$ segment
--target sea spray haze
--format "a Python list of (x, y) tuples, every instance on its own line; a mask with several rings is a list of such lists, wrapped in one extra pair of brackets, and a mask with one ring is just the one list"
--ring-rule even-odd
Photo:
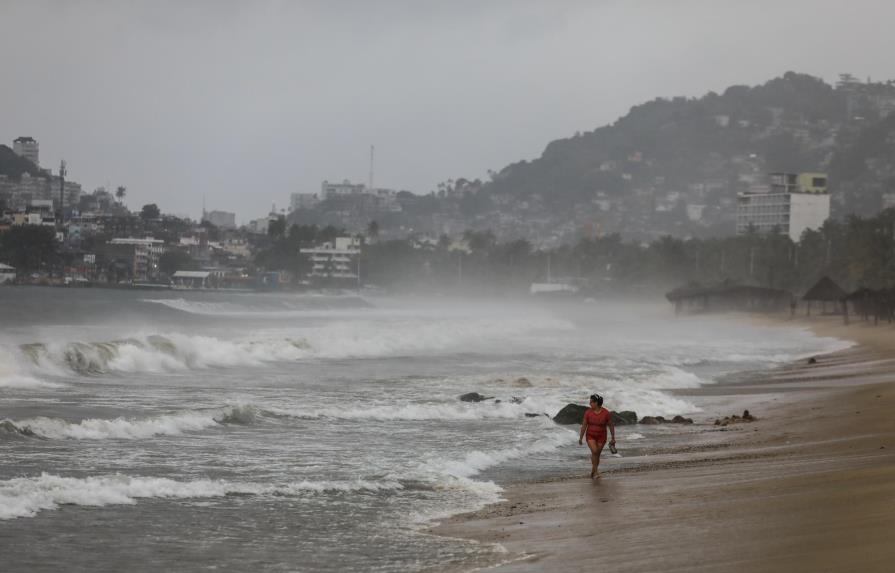
[[(654, 305), (379, 299), (352, 297), (108, 291), (9, 288), (0, 290), (3, 314), (0, 330), (0, 453), (0, 535), (5, 569), (41, 571), (174, 570), (437, 571), (455, 564), (490, 563), (497, 549), (418, 534), (418, 524), (499, 499), (501, 484), (580, 463), (575, 431), (555, 425), (546, 416), (598, 389), (611, 408), (663, 415), (692, 412), (696, 406), (663, 390), (710, 384), (719, 373), (758, 366), (837, 347), (836, 341), (815, 338), (806, 332), (768, 329), (709, 318), (673, 319), (669, 307)], [(495, 398), (481, 403), (462, 403), (456, 397), (472, 390)], [(650, 434), (622, 429), (619, 441), (649, 442)]]

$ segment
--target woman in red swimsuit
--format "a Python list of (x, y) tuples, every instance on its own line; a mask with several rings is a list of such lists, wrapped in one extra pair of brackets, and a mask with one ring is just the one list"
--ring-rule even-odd
[(606, 442), (608, 425), (611, 436), (610, 446), (615, 444), (615, 430), (610, 410), (602, 408), (603, 399), (599, 394), (590, 395), (590, 408), (585, 412), (579, 436), (579, 445), (581, 445), (586, 436), (587, 444), (591, 451), (592, 470), (591, 479), (600, 477), (598, 470), (601, 452)]

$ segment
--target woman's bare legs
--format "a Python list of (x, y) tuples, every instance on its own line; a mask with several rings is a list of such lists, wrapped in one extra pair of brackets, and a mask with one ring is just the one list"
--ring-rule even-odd
[(593, 439), (587, 438), (587, 444), (591, 451), (592, 470), (591, 474), (591, 478), (599, 478), (600, 476), (598, 471), (601, 453), (603, 448), (605, 445), (605, 441), (601, 441), (599, 442)]

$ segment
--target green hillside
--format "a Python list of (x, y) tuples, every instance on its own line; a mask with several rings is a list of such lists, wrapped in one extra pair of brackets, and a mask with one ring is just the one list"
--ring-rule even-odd
[(5, 145), (0, 145), (0, 175), (6, 175), (9, 179), (19, 180), (24, 172), (34, 176), (42, 175), (41, 170), (29, 160), (19, 156), (9, 147)]

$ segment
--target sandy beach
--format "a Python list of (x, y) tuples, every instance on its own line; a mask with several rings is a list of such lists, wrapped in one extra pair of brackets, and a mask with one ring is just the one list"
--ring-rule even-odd
[[(580, 466), (546, 480), (509, 487), (503, 494), (506, 501), (446, 521), (433, 528), (431, 533), (499, 545), (506, 551), (497, 569), (502, 572), (562, 571), (839, 571), (890, 572), (895, 566), (895, 326), (855, 322), (845, 327), (839, 317), (800, 317), (793, 320), (782, 316), (745, 319), (808, 327), (817, 334), (855, 341), (854, 348), (762, 373), (740, 376), (723, 384), (685, 391), (704, 408), (676, 445), (631, 458), (607, 458), (602, 462), (603, 479), (590, 481), (586, 452), (582, 449)], [(754, 422), (715, 426), (714, 419), (740, 413), (747, 408), (759, 419)]]

